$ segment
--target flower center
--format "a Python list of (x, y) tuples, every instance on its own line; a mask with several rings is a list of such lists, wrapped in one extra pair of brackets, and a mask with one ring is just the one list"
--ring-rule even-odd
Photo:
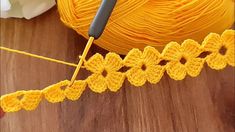
[(17, 96), (18, 101), (19, 100), (23, 99), (24, 95), (19, 95), (21, 96)]
[(225, 55), (227, 51), (227, 48), (223, 46), (222, 46), (219, 51), (219, 52), (221, 55)]
[(64, 91), (67, 87), (68, 86), (61, 86), (60, 89)]
[(104, 77), (106, 77), (108, 73), (107, 72), (106, 70), (103, 70), (102, 75)]
[(144, 72), (147, 68), (145, 64), (143, 64), (141, 68)]
[(180, 60), (181, 65), (182, 64), (185, 64), (187, 61), (183, 56)]

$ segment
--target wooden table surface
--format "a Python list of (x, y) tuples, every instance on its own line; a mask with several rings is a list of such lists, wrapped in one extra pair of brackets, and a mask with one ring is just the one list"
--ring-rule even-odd
[[(0, 121), (0, 128), (1, 132), (234, 132), (235, 128), (235, 99), (234, 68), (228, 66), (225, 70), (219, 71), (213, 70), (205, 66), (200, 75), (196, 78), (187, 77), (184, 81), (175, 81), (164, 75), (163, 79), (156, 85), (147, 84), (141, 87), (136, 87), (132, 86), (126, 81), (120, 91), (116, 93), (106, 92), (102, 94), (96, 94), (87, 89), (78, 101), (66, 101), (62, 103), (52, 104), (44, 100), (35, 111), (28, 112), (23, 110), (19, 112), (6, 114)], [(58, 12), (55, 7), (49, 12), (29, 21), (22, 19), (1, 19), (1, 45), (7, 47), (25, 51), (41, 55), (68, 61), (69, 62), (78, 62), (78, 57), (82, 52), (87, 41), (72, 30), (66, 27), (60, 22)], [(0, 77), (0, 89), (1, 95), (19, 90), (40, 89), (64, 79), (69, 79), (72, 75), (74, 68), (37, 59), (4, 51), (1, 51), (0, 58), (1, 58), (0, 65), (1, 72)], [(104, 54), (108, 52), (94, 45), (89, 55), (91, 55), (97, 52)], [(81, 71), (78, 78), (84, 78), (89, 74), (85, 71)]]

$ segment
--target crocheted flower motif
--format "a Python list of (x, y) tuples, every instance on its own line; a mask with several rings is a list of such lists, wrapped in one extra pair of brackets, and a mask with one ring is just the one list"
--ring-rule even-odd
[(108, 53), (104, 60), (103, 56), (97, 53), (93, 56), (84, 64), (87, 70), (91, 71), (93, 74), (87, 78), (87, 81), (88, 85), (92, 91), (99, 93), (103, 92), (108, 88), (112, 91), (114, 92), (119, 90), (121, 87), (123, 83), (125, 78), (125, 74), (117, 71), (123, 66), (122, 64), (122, 60), (119, 55), (118, 55), (114, 53)]
[(225, 68), (227, 64), (232, 65), (230, 66), (235, 66), (235, 51), (234, 44), (235, 34), (234, 30), (226, 30), (220, 37), (218, 34), (212, 33), (207, 36), (204, 41), (202, 45), (204, 46), (205, 51), (211, 52), (211, 54), (207, 56), (206, 61), (209, 66), (213, 69), (217, 69), (217, 70)]
[(140, 86), (144, 85), (146, 81), (148, 81), (155, 84), (155, 83), (159, 82), (159, 81), (163, 75), (165, 70), (165, 66), (161, 66), (157, 64), (160, 62), (160, 57), (159, 59), (160, 54), (155, 48), (148, 46), (144, 49), (143, 53), (138, 49), (134, 49), (130, 51), (127, 55), (124, 60), (124, 65), (128, 67), (132, 67), (126, 72), (126, 75), (130, 83), (136, 86)]
[(168, 74), (171, 78), (176, 80), (180, 80), (184, 79), (187, 73), (191, 76), (194, 77), (200, 74), (202, 67), (203, 69), (204, 59), (202, 58), (197, 58), (195, 57), (199, 56), (202, 51), (200, 48), (200, 45), (195, 41), (188, 39), (189, 40), (185, 40), (180, 46), (178, 43), (174, 42), (170, 42), (165, 48), (162, 53), (164, 59), (169, 61), (167, 65), (166, 70)]
[(1, 97), (1, 100), (0, 105), (3, 110), (4, 111), (11, 112), (15, 112), (21, 110), (22, 108), (26, 110), (34, 110), (39, 104), (40, 103), (42, 94), (40, 90), (32, 90), (28, 91), (20, 91), (6, 95)]
[(49, 86), (43, 90), (44, 95), (45, 99), (48, 99), (46, 100), (52, 103), (62, 102), (65, 99), (64, 90), (62, 90), (62, 87), (68, 87), (66, 86), (70, 83), (69, 82), (68, 80), (64, 80), (64, 81), (59, 82), (53, 85)]

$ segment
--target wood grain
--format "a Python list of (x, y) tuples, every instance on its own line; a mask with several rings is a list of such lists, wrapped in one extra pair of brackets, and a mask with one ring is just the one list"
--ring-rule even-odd
[[(131, 85), (126, 81), (121, 90), (116, 93), (106, 92), (102, 94), (96, 94), (87, 89), (80, 99), (74, 102), (70, 101), (66, 101), (62, 103), (53, 104), (43, 101), (37, 109), (31, 112), (23, 111), (7, 114), (0, 120), (0, 128), (1, 132), (234, 132), (235, 128), (235, 99), (234, 68), (228, 66), (225, 70), (219, 71), (211, 70), (206, 65), (199, 77), (195, 78), (188, 77), (182, 81), (175, 81), (164, 75), (163, 79), (156, 85), (147, 84), (138, 88)], [(22, 50), (29, 52), (72, 62), (76, 62), (79, 54), (81, 54), (86, 42), (87, 41), (70, 29), (66, 27), (60, 22), (57, 10), (54, 8), (49, 12), (29, 21), (22, 19), (1, 19), (1, 44), (7, 47)], [(69, 79), (74, 69), (70, 67), (3, 51), (1, 51), (0, 58), (1, 79), (0, 88), (1, 95), (23, 89), (40, 89), (64, 79)], [(96, 52), (104, 54), (108, 52), (96, 46), (93, 46), (90, 55)], [(79, 77), (80, 79), (87, 77), (89, 73), (81, 71)]]

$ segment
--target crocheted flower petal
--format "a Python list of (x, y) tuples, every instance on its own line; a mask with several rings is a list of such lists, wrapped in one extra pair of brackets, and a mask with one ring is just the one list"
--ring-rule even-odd
[(0, 105), (3, 111), (6, 112), (16, 112), (20, 110), (21, 110), (22, 107), (20, 101), (18, 97), (22, 96), (24, 92), (25, 91), (20, 91), (6, 95), (2, 96), (0, 101)]
[(185, 54), (190, 57), (197, 57), (202, 51), (200, 48), (200, 43), (199, 45), (196, 41), (189, 39), (187, 40), (185, 40), (182, 44), (182, 46), (181, 46)]
[(153, 65), (151, 64), (156, 64), (160, 61), (159, 56), (160, 58), (160, 54), (154, 47), (148, 46), (146, 47), (145, 48), (143, 54), (144, 63), (146, 64)]
[(227, 45), (234, 45), (235, 37), (235, 30), (226, 30), (226, 32), (225, 30), (221, 36), (222, 39), (226, 46)]
[(123, 83), (125, 78), (125, 74), (120, 72), (112, 72), (108, 73), (108, 74), (106, 78), (107, 85), (110, 90), (111, 91), (115, 92), (119, 90), (121, 87)]
[(52, 103), (62, 102), (65, 98), (64, 91), (63, 92), (62, 88), (67, 86), (69, 83), (69, 81), (67, 80), (63, 80), (65, 81), (62, 81), (56, 84), (49, 86), (43, 90), (44, 95), (47, 100)]
[(131, 68), (131, 69), (127, 71), (126, 75), (128, 79), (128, 80), (132, 85), (137, 86), (141, 86), (145, 84), (146, 80), (146, 76), (145, 72), (140, 68), (135, 67)]
[(210, 33), (205, 39), (202, 44), (202, 47), (203, 45), (205, 51), (216, 52), (218, 52), (221, 46), (222, 46), (222, 42), (221, 38), (218, 34), (214, 33)]
[(189, 60), (188, 61), (186, 64), (187, 72), (190, 76), (195, 77), (199, 75), (203, 67), (204, 63), (204, 59), (198, 58), (193, 58)]
[(177, 80), (181, 80), (185, 78), (186, 74), (186, 70), (185, 66), (178, 62), (172, 62), (174, 61), (170, 62), (167, 64), (166, 70), (168, 74), (172, 79)]
[(89, 59), (89, 60), (84, 63), (84, 65), (86, 68), (88, 70), (94, 73), (99, 73), (103, 70), (104, 66), (104, 59), (102, 55), (97, 53), (96, 54)]
[(40, 90), (29, 90), (31, 91), (26, 91), (22, 99), (21, 100), (22, 108), (25, 108), (23, 109), (30, 111), (28, 110), (33, 110), (37, 108), (38, 105), (41, 101), (42, 94)]
[(152, 66), (148, 66), (148, 68), (146, 70), (147, 79), (150, 83), (155, 84), (160, 81), (160, 80), (164, 74), (165, 70), (165, 66), (153, 65)]
[(138, 49), (132, 49), (126, 56), (124, 60), (124, 65), (128, 67), (133, 67), (137, 65), (141, 58), (142, 54), (142, 52)]
[(112, 71), (118, 71), (123, 65), (122, 64), (122, 60), (120, 56), (114, 53), (108, 53), (105, 58), (105, 68)]
[(174, 60), (172, 61), (179, 60), (182, 55), (181, 50), (181, 46), (176, 42), (169, 42), (171, 43), (167, 44), (162, 53), (164, 59), (169, 60)]
[(227, 48), (227, 50), (225, 56), (226, 59), (228, 64), (232, 66), (235, 66), (235, 47), (234, 49), (235, 43), (235, 31), (233, 30), (227, 30), (221, 35), (226, 48)]
[(97, 93), (101, 93), (105, 91), (107, 89), (106, 80), (101, 74), (94, 74), (90, 76), (89, 76), (87, 80), (88, 85), (91, 90)]
[(86, 83), (85, 81), (77, 80), (79, 81), (75, 81), (73, 85), (69, 87), (66, 88), (64, 94), (65, 92), (65, 96), (69, 99), (74, 101), (79, 99), (85, 89), (87, 84)]
[(219, 70), (225, 68), (227, 64), (226, 59), (225, 57), (218, 53), (212, 53), (214, 54), (209, 54), (211, 55), (207, 56), (206, 61), (210, 68), (211, 67), (213, 69)]
[(225, 56), (226, 59), (228, 64), (231, 66), (235, 66), (235, 49), (234, 45), (229, 47)]

